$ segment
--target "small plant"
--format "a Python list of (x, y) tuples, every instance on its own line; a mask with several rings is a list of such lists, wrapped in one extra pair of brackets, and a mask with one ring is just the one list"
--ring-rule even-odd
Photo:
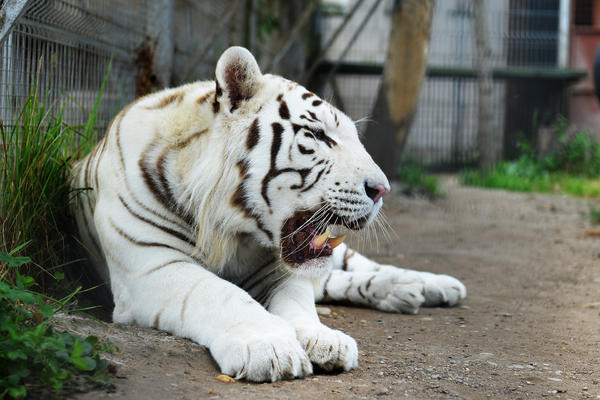
[(592, 224), (596, 225), (600, 224), (600, 205), (596, 206), (590, 203), (589, 208), (589, 219)]
[(14, 269), (14, 283), (9, 283), (4, 279), (0, 280), (0, 398), (11, 397), (15, 398), (59, 396), (77, 389), (110, 385), (106, 361), (100, 358), (100, 353), (107, 350), (96, 337), (90, 336), (86, 338), (68, 333), (60, 333), (54, 330), (50, 323), (50, 318), (54, 315), (55, 309), (63, 307), (64, 303), (53, 301), (29, 290), (35, 283), (33, 278), (19, 273), (19, 268), (31, 262), (30, 258), (13, 256), (20, 248), (8, 253), (0, 252), (0, 263), (7, 268)]
[(549, 155), (542, 157), (537, 157), (532, 148), (526, 141), (521, 141), (518, 146), (521, 151), (520, 157), (514, 161), (502, 161), (496, 164), (493, 168), (485, 170), (466, 170), (461, 173), (460, 179), (462, 184), (472, 186), (529, 192), (533, 191), (549, 193), (559, 192), (582, 197), (600, 197), (600, 145), (596, 143), (588, 132), (579, 132), (569, 137), (566, 133), (567, 120), (561, 119), (556, 123), (555, 130), (559, 136), (559, 143), (557, 149)]
[(422, 166), (413, 161), (404, 161), (398, 169), (397, 179), (402, 183), (402, 192), (409, 195), (422, 195), (432, 199), (440, 196), (443, 194), (439, 187), (437, 178), (428, 175)]
[(562, 171), (574, 175), (578, 175), (591, 178), (600, 176), (600, 145), (594, 141), (589, 132), (583, 131), (575, 134), (573, 137), (569, 138), (564, 134), (560, 137), (558, 149), (550, 155), (541, 160), (544, 167), (550, 171)]

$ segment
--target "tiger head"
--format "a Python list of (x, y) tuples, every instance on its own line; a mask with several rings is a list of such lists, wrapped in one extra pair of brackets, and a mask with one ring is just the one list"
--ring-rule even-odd
[(239, 180), (229, 202), (251, 222), (239, 230), (249, 230), (262, 245), (278, 249), (281, 258), (288, 267), (298, 270), (319, 270), (326, 265), (333, 248), (343, 241), (342, 235), (336, 238), (329, 236), (329, 226), (338, 225), (351, 230), (361, 230), (375, 218), (382, 205), (382, 197), (391, 190), (388, 180), (363, 147), (353, 121), (343, 113), (300, 85), (275, 75), (262, 74), (253, 56), (243, 47), (230, 47), (219, 59), (216, 69), (216, 92), (213, 107), (217, 113), (216, 125), (223, 131), (243, 131), (246, 135), (230, 138), (229, 151), (237, 165)]

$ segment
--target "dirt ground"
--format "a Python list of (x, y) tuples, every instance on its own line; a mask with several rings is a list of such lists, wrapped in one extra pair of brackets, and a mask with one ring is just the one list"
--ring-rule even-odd
[(68, 324), (77, 332), (96, 335), (111, 340), (121, 351), (108, 357), (117, 367), (115, 393), (95, 392), (79, 395), (77, 399), (235, 399), (242, 398), (297, 399), (409, 398), (413, 399), (548, 398), (600, 398), (600, 238), (586, 237), (585, 232), (591, 228), (583, 214), (587, 211), (587, 201), (556, 195), (522, 194), (459, 187), (454, 177), (446, 177), (443, 184), (448, 196), (434, 202), (394, 195), (386, 199), (385, 213), (397, 236), (393, 241), (361, 250), (382, 262), (423, 270), (454, 275), (466, 284), (469, 296), (458, 307), (422, 309), (418, 315), (394, 315), (367, 309), (327, 306), (332, 312), (321, 317), (324, 324), (344, 331), (357, 339), (361, 366), (349, 373), (319, 374), (305, 379), (263, 384), (245, 382), (223, 383), (215, 378), (220, 372), (206, 349), (188, 340), (177, 338), (155, 330), (93, 322), (72, 317)]

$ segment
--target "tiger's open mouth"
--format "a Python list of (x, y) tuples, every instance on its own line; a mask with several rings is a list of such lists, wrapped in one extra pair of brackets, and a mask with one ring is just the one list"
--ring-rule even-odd
[(345, 235), (331, 238), (328, 226), (335, 225), (340, 225), (352, 230), (358, 230), (364, 227), (368, 219), (367, 217), (363, 217), (356, 220), (349, 220), (331, 213), (324, 213), (317, 218), (315, 212), (305, 211), (298, 211), (286, 221), (282, 229), (281, 236), (281, 241), (282, 259), (288, 264), (294, 267), (300, 266), (310, 260), (330, 256), (335, 248), (344, 241)]

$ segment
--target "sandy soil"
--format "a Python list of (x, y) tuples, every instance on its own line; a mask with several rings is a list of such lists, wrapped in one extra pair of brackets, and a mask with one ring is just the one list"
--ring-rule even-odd
[(587, 201), (560, 196), (521, 194), (459, 187), (453, 177), (444, 181), (447, 198), (433, 202), (394, 195), (387, 199), (385, 213), (398, 236), (393, 241), (362, 250), (383, 262), (452, 275), (462, 280), (468, 288), (468, 297), (459, 307), (424, 309), (417, 315), (394, 315), (366, 309), (330, 305), (331, 314), (321, 318), (325, 324), (344, 331), (357, 339), (360, 353), (360, 368), (347, 373), (327, 374), (319, 373), (306, 379), (265, 384), (254, 384), (245, 382), (223, 383), (216, 379), (219, 372), (206, 349), (188, 340), (177, 338), (155, 330), (93, 322), (73, 317), (61, 322), (78, 332), (107, 338), (119, 347), (120, 352), (108, 356), (117, 367), (115, 393), (95, 392), (79, 395), (77, 399), (187, 399), (210, 398), (220, 399), (259, 398), (274, 399), (297, 398), (307, 399), (392, 398), (441, 399), (518, 398), (600, 398), (600, 239), (583, 235), (591, 227), (582, 215), (587, 209)]

